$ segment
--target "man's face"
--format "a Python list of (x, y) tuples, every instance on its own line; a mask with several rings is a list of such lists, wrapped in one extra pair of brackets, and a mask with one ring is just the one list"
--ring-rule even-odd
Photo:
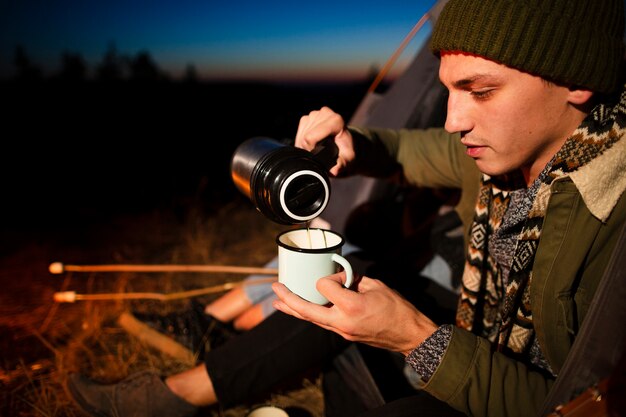
[(466, 153), (475, 160), (481, 172), (491, 175), (499, 175), (521, 169), (528, 183), (534, 180), (580, 122), (580, 112), (576, 112), (568, 101), (569, 88), (547, 83), (540, 78), (505, 66), (480, 57), (461, 54), (443, 53), (441, 60), (439, 75), (441, 81), (449, 91), (448, 112), (445, 127), (448, 132), (461, 132), (461, 141), (467, 148)]

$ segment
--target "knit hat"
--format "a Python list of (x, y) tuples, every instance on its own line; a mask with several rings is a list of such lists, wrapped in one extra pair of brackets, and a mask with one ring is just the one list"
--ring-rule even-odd
[(475, 54), (517, 69), (557, 82), (587, 88), (593, 91), (608, 93), (620, 88), (621, 65), (624, 55), (624, 9), (623, 0), (449, 0), (435, 25), (430, 48), (437, 54), (443, 51), (459, 51)]

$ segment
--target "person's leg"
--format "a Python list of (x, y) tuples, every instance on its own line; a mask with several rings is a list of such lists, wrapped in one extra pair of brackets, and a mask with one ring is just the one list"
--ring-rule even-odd
[[(166, 314), (145, 313), (139, 312), (125, 313), (125, 319), (120, 321), (121, 325), (132, 334), (137, 335), (141, 332), (154, 330), (172, 339), (199, 357), (204, 356), (205, 352), (215, 348), (235, 336), (238, 332), (229, 321), (225, 322), (211, 315), (205, 313), (205, 304), (199, 302), (192, 298), (185, 308)], [(123, 324), (133, 322), (133, 326)]]
[[(149, 371), (134, 375), (116, 384), (101, 384), (77, 374), (70, 375), (66, 385), (70, 394), (82, 409), (93, 415), (112, 416), (119, 411), (136, 412), (139, 398), (146, 403), (158, 403), (161, 411), (166, 410), (170, 416), (186, 416), (193, 412), (195, 406), (206, 406), (219, 402), (222, 407), (229, 407), (244, 403), (257, 395), (269, 393), (277, 384), (290, 380), (308, 370), (323, 366), (350, 343), (336, 334), (309, 323), (281, 313), (276, 312), (252, 330), (242, 334), (216, 349), (208, 352), (204, 364), (178, 374), (169, 376), (163, 382), (155, 371)], [(163, 415), (159, 409), (145, 408), (140, 415), (149, 416)]]
[(217, 399), (211, 380), (204, 364), (203, 364), (178, 374), (172, 375), (165, 379), (165, 383), (170, 390), (175, 394), (186, 401), (196, 406), (208, 406), (216, 403)]
[[(237, 320), (239, 316), (252, 313), (247, 310), (260, 303), (265, 299), (274, 295), (270, 283), (266, 282), (268, 275), (250, 275), (243, 281), (246, 285), (235, 288), (205, 306), (205, 314), (209, 315), (223, 322), (229, 322)], [(262, 317), (256, 316), (257, 321), (252, 321), (245, 319), (247, 324), (243, 324), (242, 330), (246, 330), (252, 327), (262, 320)], [(277, 258), (264, 265), (268, 268), (277, 268)]]
[(358, 414), (358, 417), (463, 417), (465, 414), (455, 410), (445, 403), (433, 397), (427, 393), (422, 391), (418, 391), (412, 396), (399, 399), (388, 403), (380, 407)]
[(223, 346), (206, 354), (205, 363), (217, 399), (223, 407), (234, 406), (268, 392), (279, 384), (291, 380), (307, 371), (325, 366), (340, 352), (351, 343), (332, 332), (328, 331), (310, 323), (279, 312), (276, 312), (250, 331), (243, 333)]
[(204, 312), (225, 323), (234, 320), (247, 310), (253, 306), (252, 301), (247, 296), (242, 286), (229, 291), (220, 297), (205, 306)]
[(233, 325), (234, 328), (239, 331), (246, 331), (251, 329), (271, 315), (276, 312), (273, 302), (276, 298), (276, 294), (272, 293), (241, 314), (238, 318), (234, 320)]
[(251, 329), (257, 325), (261, 322), (266, 318), (264, 314), (262, 305), (256, 304), (246, 310), (237, 317), (233, 322), (233, 327), (238, 331), (247, 331)]
[[(136, 321), (170, 337), (188, 349), (202, 357), (207, 351), (224, 343), (240, 331), (247, 331), (256, 325), (275, 310), (271, 305), (271, 299), (274, 294), (271, 288), (271, 283), (265, 281), (268, 276), (258, 275), (251, 275), (244, 280), (250, 285), (234, 288), (208, 304), (204, 305), (194, 300), (190, 301), (189, 305), (186, 309), (170, 313), (166, 315), (134, 312), (131, 315)], [(261, 278), (265, 282), (256, 284)], [(267, 307), (269, 299), (270, 311)], [(258, 303), (263, 305), (257, 308)]]
[(218, 402), (225, 407), (235, 405), (264, 392), (268, 392), (275, 385), (307, 370), (323, 366), (351, 343), (337, 335), (305, 321), (277, 312), (254, 329), (237, 337), (222, 347), (208, 353), (205, 359), (205, 364), (176, 375), (166, 378), (165, 383), (176, 395), (197, 406), (206, 406)]
[[(276, 313), (273, 320), (266, 320), (263, 325), (257, 327), (258, 331), (249, 332), (240, 336), (221, 348), (208, 352), (205, 364), (166, 378), (165, 383), (174, 393), (188, 402), (197, 406), (207, 406), (215, 403), (219, 400), (223, 406), (233, 405), (272, 388), (276, 384), (309, 369), (322, 366), (350, 343), (333, 333), (306, 322), (281, 313)], [(213, 378), (218, 385), (214, 387)]]

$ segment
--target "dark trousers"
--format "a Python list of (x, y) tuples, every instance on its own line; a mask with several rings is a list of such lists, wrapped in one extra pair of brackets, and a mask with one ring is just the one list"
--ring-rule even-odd
[(327, 415), (380, 417), (429, 416), (457, 416), (462, 415), (425, 393), (416, 391), (405, 398), (395, 399), (379, 408), (367, 411), (358, 400), (358, 394), (346, 392), (347, 388), (332, 370), (332, 360), (351, 344), (336, 334), (304, 321), (276, 312), (255, 328), (239, 336), (217, 349), (209, 352), (205, 359), (206, 367), (211, 378), (220, 404), (225, 408), (247, 403), (268, 393), (273, 389), (296, 377), (300, 377), (312, 369), (328, 373), (328, 379), (323, 385), (333, 384), (326, 406)]

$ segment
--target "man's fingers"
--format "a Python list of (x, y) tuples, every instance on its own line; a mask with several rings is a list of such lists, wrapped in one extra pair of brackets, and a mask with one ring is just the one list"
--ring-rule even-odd
[(285, 313), (302, 320), (305, 320), (302, 316), (292, 309), (285, 303), (280, 299), (277, 299), (272, 302), (273, 307), (282, 312)]
[(284, 312), (305, 320), (314, 322), (318, 324), (324, 322), (324, 319), (328, 313), (328, 308), (323, 306), (312, 303), (303, 299), (289, 290), (284, 284), (276, 282), (272, 284), (272, 288), (283, 304), (279, 303), (275, 306)]
[(322, 107), (321, 109), (310, 112), (309, 114), (301, 117), (295, 138), (295, 146), (311, 151), (316, 145), (320, 141), (330, 136), (335, 136), (340, 133), (344, 126), (344, 122), (340, 115), (336, 113), (331, 109), (327, 107)]
[[(339, 283), (341, 286), (346, 280), (345, 273), (344, 271), (329, 275), (323, 278), (323, 279)], [(317, 281), (319, 282), (321, 279)]]
[[(278, 295), (279, 299), (273, 301), (273, 305), (277, 310), (295, 317), (312, 323), (327, 330), (337, 332), (337, 329), (325, 323), (327, 322), (318, 319), (316, 321), (316, 317), (324, 317), (331, 312), (331, 309), (311, 303), (302, 299), (298, 296), (294, 294), (282, 284), (278, 283), (274, 283), (272, 287), (275, 293)], [(304, 305), (307, 309), (307, 314), (301, 314), (296, 309), (292, 308), (290, 304)], [(308, 310), (309, 307), (320, 310), (315, 314), (309, 314), (310, 310)]]
[[(333, 304), (338, 306), (343, 309), (346, 306), (348, 306), (353, 303), (358, 303), (361, 291), (357, 292), (344, 286), (345, 278), (345, 272), (335, 274), (319, 279), (316, 286), (319, 292), (323, 295)], [(359, 283), (359, 291), (361, 289)]]

